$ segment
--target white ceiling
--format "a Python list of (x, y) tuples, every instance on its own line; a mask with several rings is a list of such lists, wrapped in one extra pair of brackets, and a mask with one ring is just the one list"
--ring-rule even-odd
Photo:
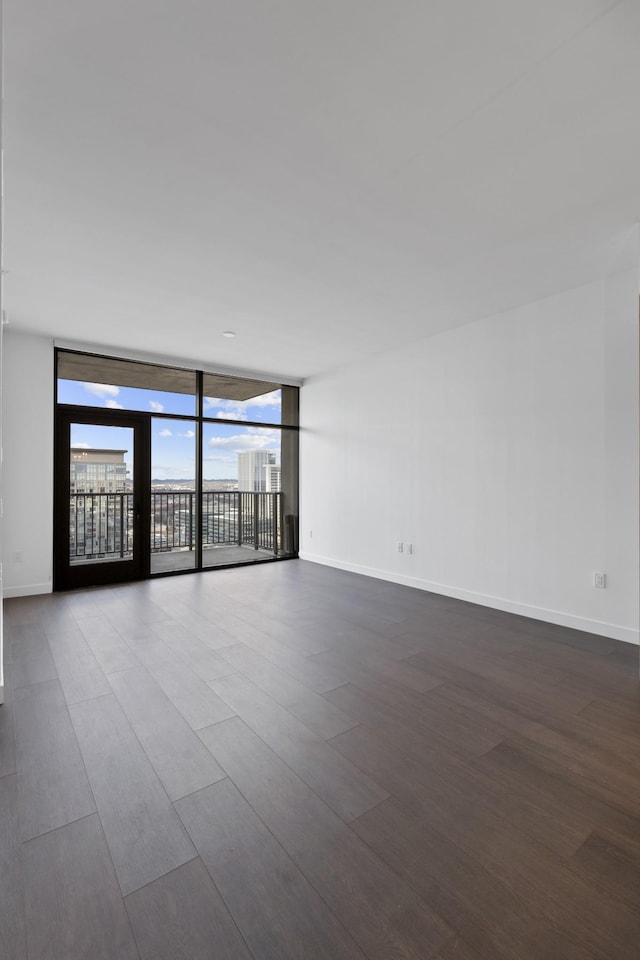
[(628, 264), (633, 226), (640, 218), (640, 1), (634, 0), (101, 0), (5, 0), (5, 302), (14, 329), (303, 378), (582, 282)]

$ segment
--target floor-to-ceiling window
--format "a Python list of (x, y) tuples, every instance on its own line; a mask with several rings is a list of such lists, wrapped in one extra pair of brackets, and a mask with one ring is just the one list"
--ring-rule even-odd
[(55, 584), (59, 589), (221, 566), (286, 558), (297, 554), (298, 498), (298, 388), (283, 384), (106, 357), (58, 349), (56, 359)]

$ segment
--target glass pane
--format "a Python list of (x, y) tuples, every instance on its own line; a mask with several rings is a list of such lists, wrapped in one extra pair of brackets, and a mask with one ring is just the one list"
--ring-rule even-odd
[(101, 407), (191, 416), (195, 415), (196, 375), (194, 371), (86, 354), (60, 351), (57, 359), (58, 402), (66, 404)]
[(114, 384), (104, 384), (92, 382), (84, 382), (58, 379), (58, 402), (66, 404), (157, 413), (185, 414), (193, 416), (195, 412), (195, 395), (187, 395), (158, 390), (125, 387)]
[(70, 565), (120, 560), (131, 560), (133, 556), (133, 470), (134, 432), (132, 428), (71, 423), (69, 476), (70, 498)]
[(154, 417), (152, 421), (151, 462), (151, 526), (150, 531), (151, 573), (167, 572), (194, 568), (196, 561), (196, 545), (195, 538), (197, 511), (195, 492), (196, 436), (194, 420), (163, 419)]
[(281, 442), (282, 431), (276, 428), (267, 428), (205, 423), (203, 427), (203, 483), (202, 506), (203, 566), (214, 566), (267, 559), (292, 552), (292, 545), (287, 535), (285, 511), (290, 505), (287, 495), (290, 485), (290, 472), (287, 466), (283, 474)]
[(203, 410), (204, 416), (218, 419), (248, 421), (277, 424), (281, 424), (281, 390), (277, 389), (262, 395), (245, 400), (212, 397), (205, 395), (203, 399)]
[(265, 381), (258, 381), (216, 374), (204, 373), (203, 378), (203, 414), (207, 418), (293, 426), (298, 426), (298, 388), (285, 386)]

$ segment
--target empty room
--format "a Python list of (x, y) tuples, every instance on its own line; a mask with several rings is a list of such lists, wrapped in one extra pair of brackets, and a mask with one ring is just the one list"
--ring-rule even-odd
[(328, 0), (100, 1), (4, 0), (2, 39), (0, 742), (0, 957), (4, 960), (637, 960), (640, 950), (640, 461), (639, 372), (640, 216), (640, 5), (634, 0)]

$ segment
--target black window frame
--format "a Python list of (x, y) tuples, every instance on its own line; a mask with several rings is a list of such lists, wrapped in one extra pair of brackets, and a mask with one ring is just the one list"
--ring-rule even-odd
[[(299, 387), (270, 378), (269, 383), (284, 391), (290, 391), (287, 396), (287, 408), (291, 415), (292, 423), (276, 423), (268, 421), (252, 421), (227, 417), (207, 416), (204, 411), (204, 379), (207, 374), (216, 374), (215, 370), (196, 369), (178, 364), (173, 365), (135, 358), (116, 356), (60, 346), (54, 346), (54, 425), (58, 422), (59, 409), (76, 410), (80, 416), (87, 416), (93, 412), (106, 410), (98, 405), (62, 404), (58, 398), (58, 370), (60, 354), (65, 354), (126, 363), (137, 363), (165, 370), (184, 372), (195, 375), (195, 413), (191, 415), (132, 410), (124, 408), (123, 412), (135, 414), (149, 421), (149, 432), (154, 418), (193, 422), (196, 428), (195, 495), (200, 511), (203, 497), (203, 429), (205, 424), (236, 425), (241, 428), (266, 428), (281, 431), (281, 441), (284, 434), (295, 435), (293, 450), (293, 464), (290, 474), (294, 487), (289, 494), (294, 513), (290, 514), (291, 526), (289, 533), (291, 549), (286, 553), (260, 559), (228, 563), (218, 566), (203, 566), (202, 525), (196, 524), (195, 566), (180, 570), (150, 572), (148, 563), (143, 579), (151, 579), (223, 569), (298, 558), (299, 540), (298, 530), (299, 490)], [(60, 557), (61, 543), (66, 539), (58, 533), (59, 525), (56, 518), (57, 498), (62, 495), (61, 481), (58, 477), (54, 502), (54, 559)], [(237, 380), (252, 380), (258, 383), (266, 382), (260, 376), (237, 375)], [(236, 376), (223, 370), (218, 373), (233, 380)], [(54, 442), (56, 451), (60, 440), (54, 427)]]

